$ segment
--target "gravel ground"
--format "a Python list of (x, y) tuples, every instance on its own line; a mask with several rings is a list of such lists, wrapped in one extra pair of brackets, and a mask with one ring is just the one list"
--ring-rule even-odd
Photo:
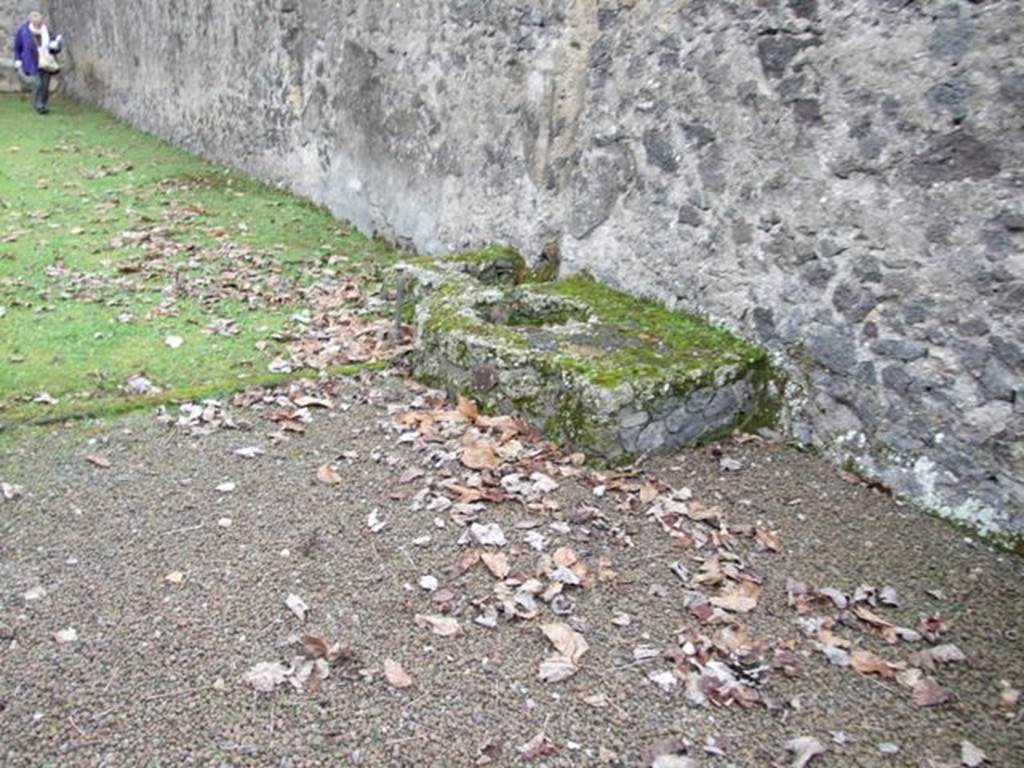
[[(652, 461), (644, 467), (649, 477), (721, 508), (731, 525), (757, 524), (782, 539), (778, 554), (744, 545), (746, 564), (764, 579), (758, 608), (738, 618), (771, 652), (792, 647), (792, 677), (773, 669), (762, 688), (775, 706), (691, 706), (682, 687), (665, 693), (647, 675), (673, 667), (674, 657), (635, 662), (636, 646), (678, 649), (680, 635), (714, 634), (683, 605), (684, 587), (668, 565), (692, 554), (618, 491), (594, 495), (594, 477), (561, 478), (545, 509), (511, 501), (489, 505), (479, 519), (502, 525), (513, 572), (531, 575), (535, 558), (516, 523), (540, 521), (548, 552), (570, 545), (595, 573), (601, 561), (618, 574), (576, 591), (571, 619), (555, 617), (544, 604), (537, 619), (477, 626), (470, 600), (490, 594), (496, 581), (481, 564), (460, 572), (460, 529), (448, 515), (410, 510), (410, 498), (426, 480), (399, 481), (410, 466), (462, 478), (461, 466), (427, 467), (422, 444), (400, 443), (388, 424), (388, 402), (410, 402), (418, 393), (383, 375), (369, 384), (341, 383), (331, 410), (317, 410), (304, 433), (276, 443), (267, 436), (278, 428), (250, 409), (232, 413), (251, 428), (196, 436), (143, 413), (115, 421), (26, 433), (0, 461), (0, 480), (25, 486), (23, 498), (0, 503), (0, 748), (5, 765), (514, 765), (649, 765), (651, 744), (671, 737), (689, 743), (689, 755), (700, 767), (791, 765), (784, 743), (796, 737), (816, 737), (827, 749), (810, 766), (959, 766), (964, 738), (986, 752), (991, 766), (1024, 766), (1022, 708), (1001, 703), (1001, 689), (1024, 687), (1024, 564), (849, 479), (819, 460), (772, 443), (729, 443)], [(851, 593), (860, 584), (895, 587), (903, 607), (872, 609), (894, 623), (916, 628), (922, 617), (940, 613), (949, 626), (941, 638), (962, 648), (967, 660), (931, 673), (958, 698), (944, 706), (918, 708), (902, 684), (831, 665), (800, 632), (797, 613), (787, 602), (787, 578)], [(255, 663), (291, 660), (289, 637), (306, 632), (352, 649), (319, 690), (255, 692), (242, 677)], [(591, 646), (576, 675), (561, 683), (540, 683), (537, 666), (552, 651), (538, 627), (549, 620), (571, 621)], [(436, 577), (463, 629), (457, 637), (440, 637), (416, 625), (415, 614), (440, 614), (434, 595), (417, 586), (424, 575)], [(891, 661), (903, 660), (926, 643), (889, 645), (861, 627), (840, 626), (842, 634)], [(382, 671), (387, 658), (397, 660), (414, 681), (405, 690), (391, 686)], [(589, 504), (604, 517), (549, 527)], [(518, 748), (545, 733), (548, 754), (524, 756)], [(333, 460), (341, 483), (317, 482), (317, 468)], [(292, 593), (310, 606), (304, 623), (284, 605)], [(371, 534), (366, 516), (375, 509), (387, 527)], [(259, 445), (266, 454), (247, 460), (233, 451)], [(60, 644), (53, 635), (70, 627), (78, 640)], [(107, 469), (86, 460), (98, 454), (111, 462)], [(621, 612), (631, 616), (627, 627), (610, 621)]]

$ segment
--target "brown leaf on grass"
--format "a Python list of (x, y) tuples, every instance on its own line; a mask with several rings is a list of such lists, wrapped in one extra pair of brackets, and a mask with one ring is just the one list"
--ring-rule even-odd
[(112, 465), (110, 460), (104, 456), (97, 454), (90, 454), (85, 457), (86, 461), (101, 469), (109, 469)]
[(507, 556), (501, 552), (482, 552), (480, 558), (494, 577), (500, 580), (507, 578), (510, 572), (510, 568)]
[(319, 482), (325, 485), (337, 485), (343, 482), (341, 475), (329, 464), (325, 464), (318, 468), (316, 476)]
[(460, 458), (463, 465), (470, 469), (477, 470), (496, 470), (501, 464), (501, 460), (490, 443), (480, 441), (463, 446)]
[(791, 764), (791, 768), (803, 768), (809, 764), (814, 758), (825, 753), (826, 749), (822, 743), (817, 739), (813, 737), (800, 737), (791, 740), (785, 744), (785, 749), (794, 754), (794, 759)]
[(582, 658), (589, 650), (589, 646), (583, 636), (571, 628), (568, 624), (558, 622), (541, 625), (541, 631), (554, 647), (558, 653), (572, 661), (574, 664), (578, 664)]
[(398, 689), (404, 689), (412, 686), (414, 683), (413, 679), (408, 675), (400, 663), (388, 657), (384, 662), (384, 673), (389, 684)]
[(422, 628), (428, 629), (438, 636), (445, 637), (451, 637), (460, 633), (461, 629), (459, 622), (455, 618), (444, 616), (416, 614), (414, 618), (416, 624)]
[(951, 691), (940, 686), (938, 682), (932, 677), (923, 677), (913, 686), (912, 695), (915, 704), (920, 707), (929, 707), (938, 706), (952, 702), (956, 699), (956, 695)]
[(898, 666), (891, 664), (880, 657), (868, 651), (861, 649), (851, 652), (851, 666), (858, 672), (865, 675), (876, 675), (887, 678), (893, 676)]

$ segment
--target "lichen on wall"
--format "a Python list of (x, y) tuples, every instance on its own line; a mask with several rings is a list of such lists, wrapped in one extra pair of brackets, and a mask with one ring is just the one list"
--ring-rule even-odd
[(1024, 532), (1024, 137), (1019, 117), (1024, 107), (1024, 11), (1016, 0), (762, 0), (423, 0), (419, 3), (354, 0), (53, 0), (53, 15), (73, 43), (75, 90), (141, 127), (306, 194), (362, 227), (435, 254), (496, 241), (511, 243), (532, 259), (556, 253), (565, 273), (587, 272), (618, 288), (709, 317), (770, 349), (791, 380), (790, 430), (796, 439), (853, 462), (899, 492), (945, 514), (995, 530)]

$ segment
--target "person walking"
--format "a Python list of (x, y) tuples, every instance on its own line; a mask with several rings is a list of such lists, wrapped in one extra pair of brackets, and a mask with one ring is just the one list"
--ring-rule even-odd
[(60, 34), (52, 39), (41, 12), (32, 12), (29, 16), (28, 21), (17, 30), (14, 42), (15, 64), (23, 80), (31, 86), (33, 94), (33, 105), (38, 114), (44, 115), (49, 113), (48, 103), (51, 78), (60, 72), (60, 66), (56, 56), (61, 50), (62, 40)]

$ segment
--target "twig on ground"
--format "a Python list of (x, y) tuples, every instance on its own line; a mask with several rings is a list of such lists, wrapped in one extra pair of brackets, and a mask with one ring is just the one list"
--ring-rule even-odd
[(167, 531), (162, 534), (164, 535), (170, 535), (194, 531), (204, 528), (204, 522), (202, 521), (195, 525), (184, 527)]

